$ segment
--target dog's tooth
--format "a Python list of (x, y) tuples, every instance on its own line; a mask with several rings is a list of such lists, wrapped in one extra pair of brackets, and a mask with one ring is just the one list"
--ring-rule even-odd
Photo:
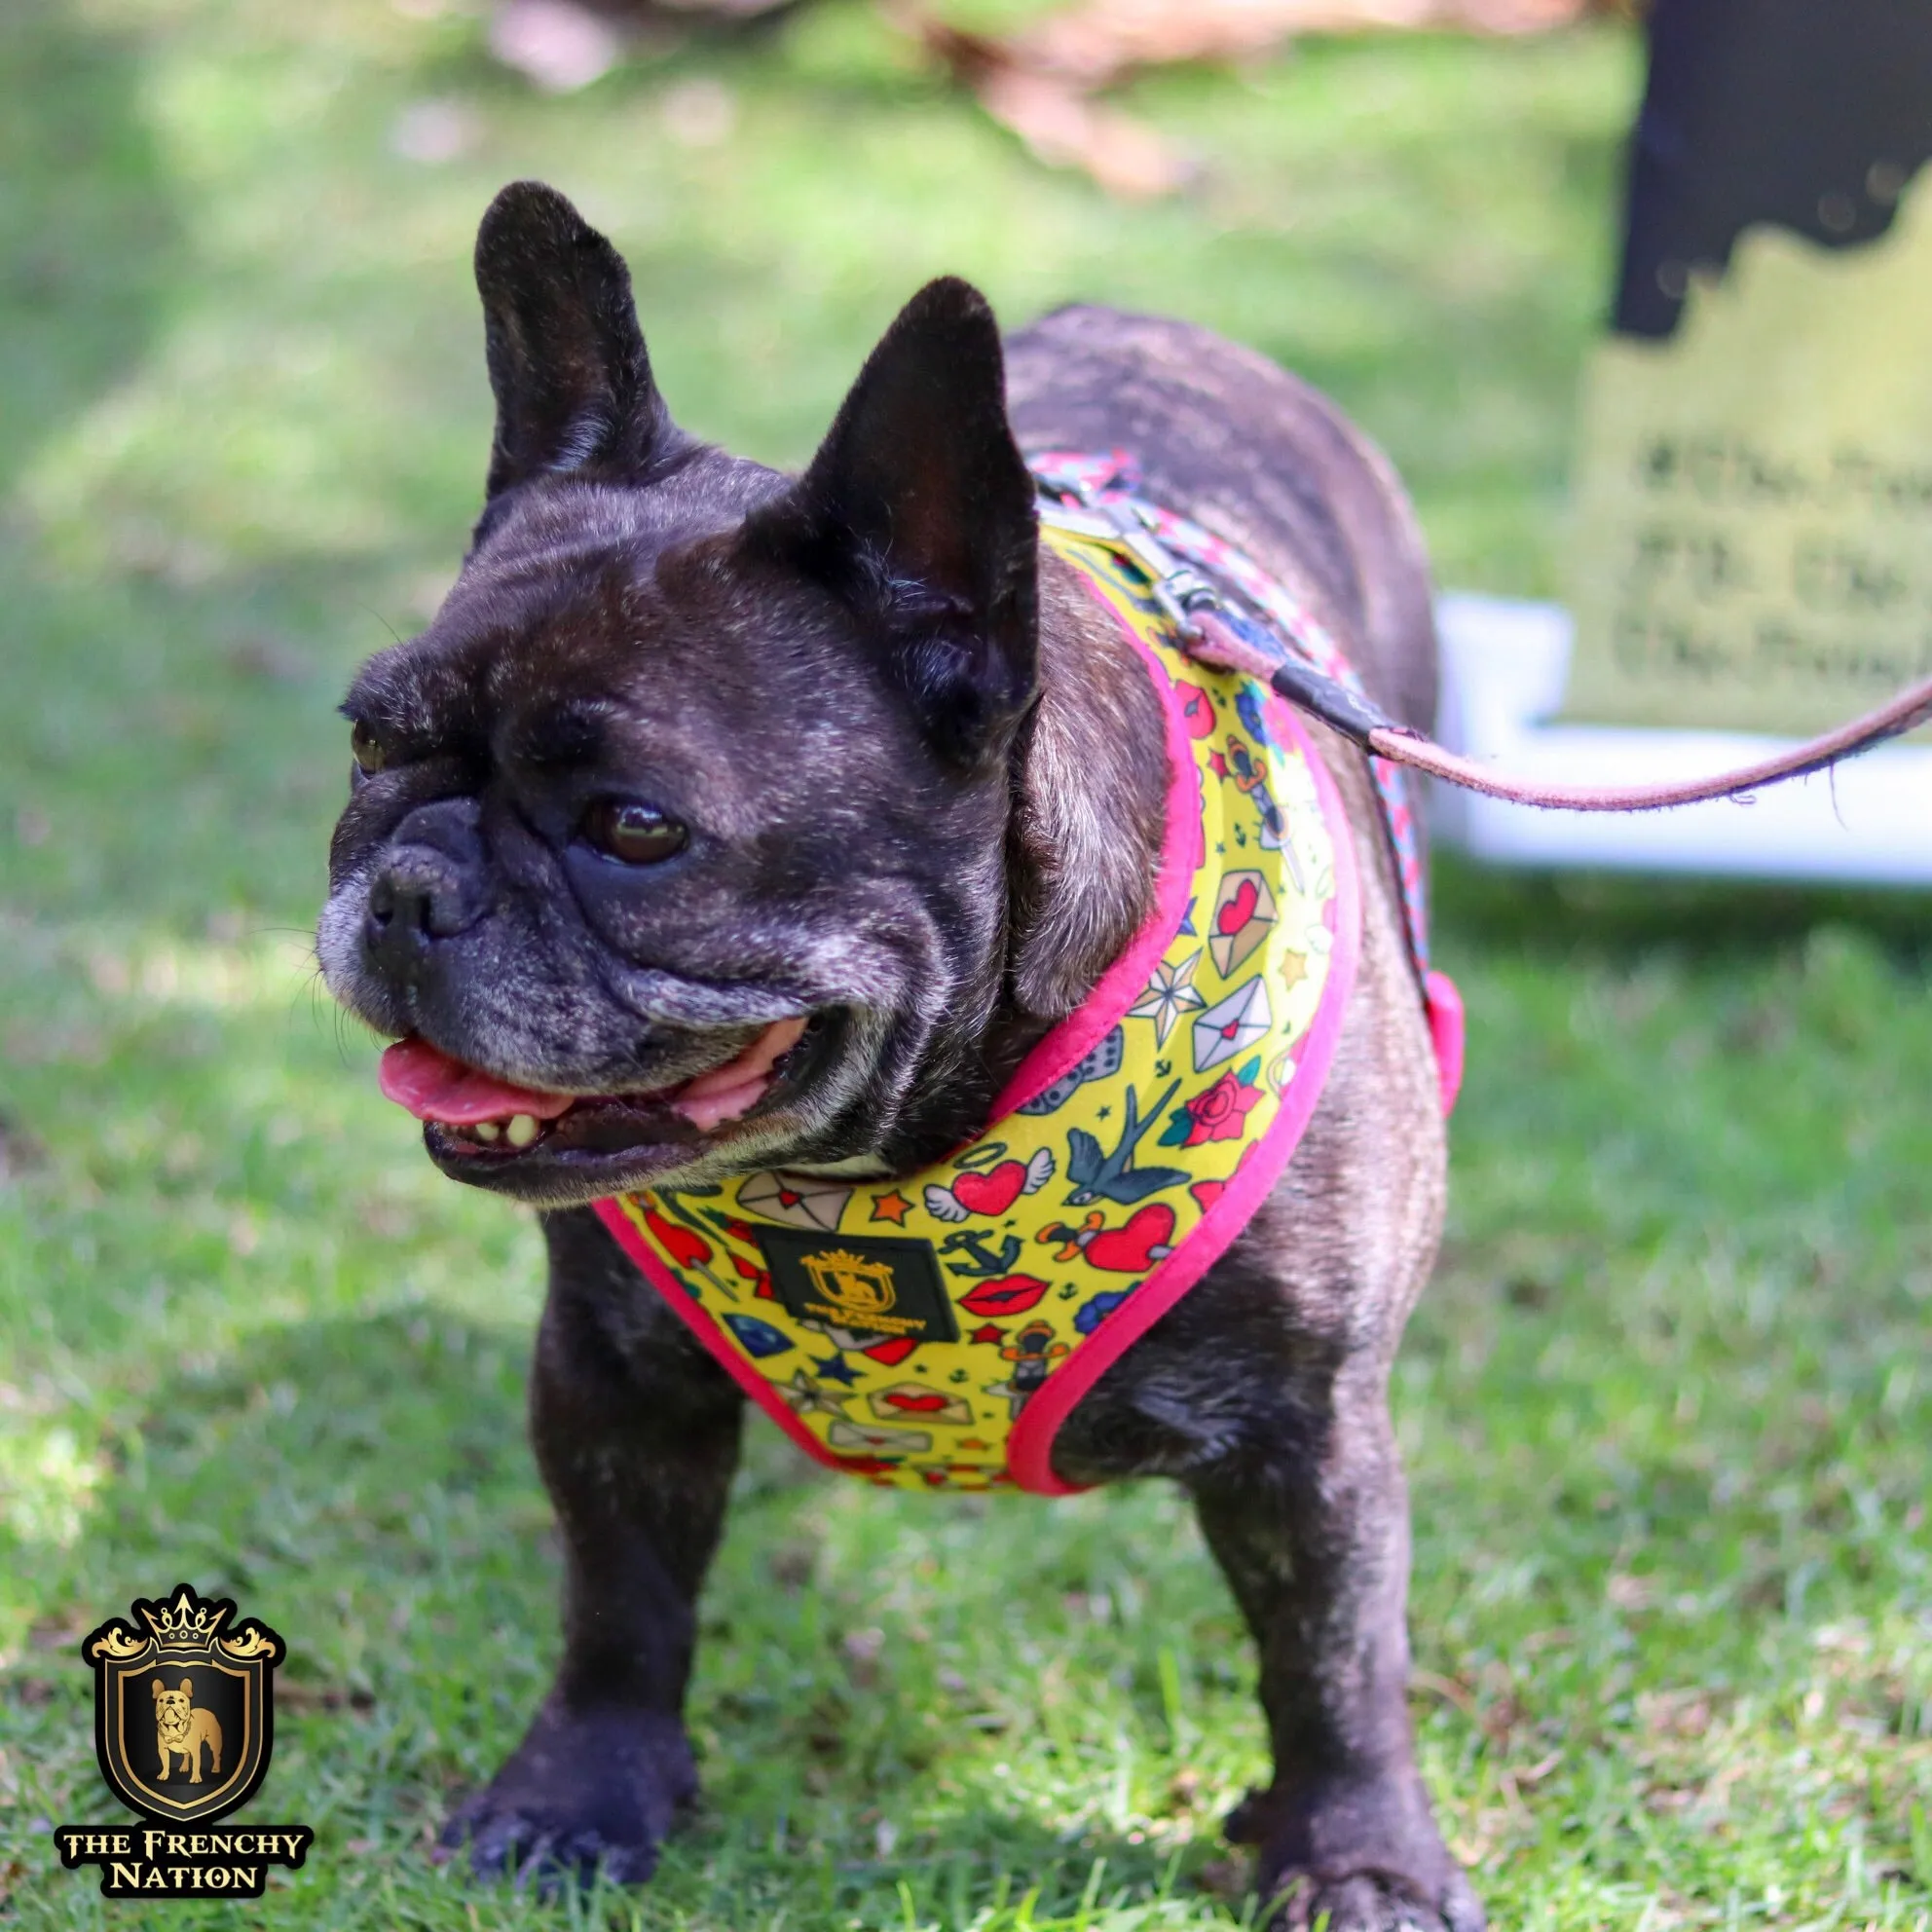
[(530, 1114), (520, 1113), (511, 1117), (505, 1131), (505, 1136), (511, 1146), (518, 1149), (528, 1148), (538, 1138), (539, 1130), (538, 1120)]
[(478, 1140), (488, 1143), (495, 1143), (499, 1138), (502, 1131), (495, 1121), (483, 1121), (475, 1124), (469, 1131)]

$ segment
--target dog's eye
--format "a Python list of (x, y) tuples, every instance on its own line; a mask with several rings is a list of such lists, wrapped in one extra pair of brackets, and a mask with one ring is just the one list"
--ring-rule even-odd
[(591, 846), (605, 856), (629, 865), (649, 865), (668, 859), (682, 849), (687, 841), (687, 826), (649, 804), (634, 800), (608, 799), (595, 802), (584, 815), (580, 834)]
[(353, 724), (351, 742), (352, 756), (358, 770), (367, 775), (381, 771), (387, 763), (387, 753), (379, 738), (365, 723), (357, 721)]

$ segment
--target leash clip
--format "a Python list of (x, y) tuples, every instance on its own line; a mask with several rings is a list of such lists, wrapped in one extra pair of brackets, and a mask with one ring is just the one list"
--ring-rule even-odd
[(1152, 512), (1143, 505), (1107, 501), (1087, 485), (1075, 483), (1071, 491), (1081, 506), (1075, 511), (1063, 503), (1044, 502), (1039, 510), (1042, 520), (1067, 531), (1107, 541), (1129, 554), (1146, 576), (1154, 601), (1184, 640), (1198, 641), (1201, 635), (1200, 614), (1218, 613), (1222, 599), (1207, 576), (1172, 555), (1154, 534)]
[(1042, 521), (1109, 544), (1129, 554), (1149, 579), (1150, 593), (1191, 655), (1217, 668), (1241, 673), (1272, 687), (1280, 695), (1333, 727), (1363, 750), (1374, 751), (1370, 735), (1379, 730), (1413, 736), (1361, 695), (1288, 652), (1262, 650), (1228, 622), (1226, 604), (1213, 583), (1201, 572), (1175, 558), (1156, 537), (1152, 508), (1133, 500), (1108, 502), (1084, 484), (1071, 486), (1081, 507), (1052, 502), (1041, 504)]

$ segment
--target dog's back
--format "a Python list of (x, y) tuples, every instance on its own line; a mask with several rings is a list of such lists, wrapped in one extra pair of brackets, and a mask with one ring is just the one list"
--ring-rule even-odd
[(1427, 564), (1415, 520), (1391, 464), (1326, 398), (1260, 354), (1186, 322), (1084, 306), (1062, 309), (1011, 337), (1007, 343), (1009, 406), (1017, 435), (1025, 449), (1131, 450), (1152, 500), (1193, 517), (1246, 551), (1304, 599), (1345, 647), (1374, 697), (1395, 717), (1421, 730), (1432, 727), (1436, 691), (1435, 646)]

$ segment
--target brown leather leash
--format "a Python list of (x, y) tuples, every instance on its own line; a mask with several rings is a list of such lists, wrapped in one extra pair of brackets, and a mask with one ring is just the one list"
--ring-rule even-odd
[(1918, 681), (1883, 704), (1835, 728), (1753, 764), (1681, 783), (1623, 787), (1570, 787), (1512, 777), (1449, 751), (1426, 735), (1389, 717), (1364, 696), (1297, 656), (1264, 650), (1232, 621), (1219, 589), (1196, 567), (1179, 559), (1156, 537), (1150, 516), (1132, 502), (1077, 489), (1075, 502), (1048, 500), (1040, 504), (1041, 521), (1106, 542), (1130, 554), (1148, 577), (1153, 595), (1175, 625), (1184, 650), (1206, 665), (1253, 677), (1369, 754), (1485, 796), (1536, 808), (1588, 812), (1633, 812), (1664, 809), (1724, 798), (1743, 799), (1763, 787), (1815, 773), (1932, 720), (1932, 677)]
[(1274, 659), (1238, 635), (1211, 611), (1193, 612), (1184, 647), (1204, 663), (1265, 681), (1284, 699), (1320, 720), (1369, 753), (1482, 795), (1537, 808), (1595, 812), (1632, 812), (1663, 809), (1723, 798), (1739, 798), (1766, 786), (1814, 773), (1932, 720), (1932, 678), (1918, 681), (1877, 708), (1775, 756), (1715, 775), (1672, 784), (1610, 787), (1568, 787), (1509, 776), (1449, 751), (1426, 735), (1392, 719), (1363, 698), (1306, 664), (1290, 658)]

